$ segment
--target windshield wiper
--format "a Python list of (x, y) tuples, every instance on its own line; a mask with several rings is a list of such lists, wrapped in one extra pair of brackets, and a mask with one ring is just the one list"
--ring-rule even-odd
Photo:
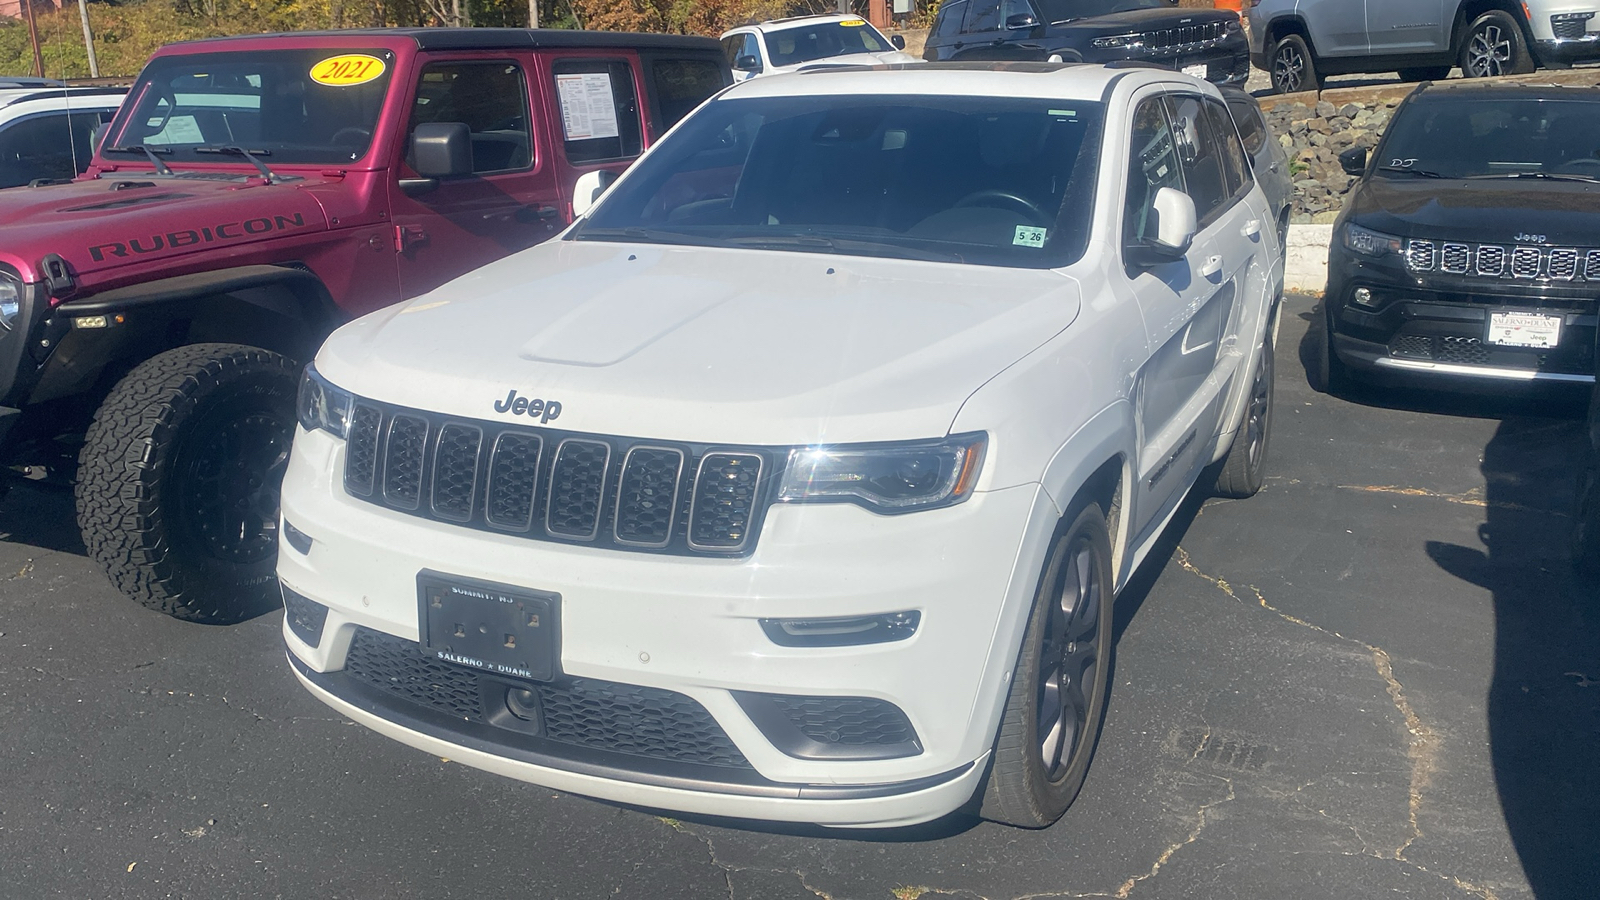
[(812, 234), (792, 235), (750, 235), (733, 238), (729, 241), (738, 246), (760, 249), (816, 251), (847, 253), (851, 250), (866, 251), (879, 251), (875, 255), (885, 255), (929, 261), (960, 261), (963, 257), (958, 253), (923, 250), (894, 242), (839, 236), (827, 236)]
[(1379, 166), (1377, 170), (1407, 174), (1421, 177), (1436, 178), (1445, 178), (1450, 177), (1430, 170), (1395, 166)]
[(232, 155), (244, 158), (257, 168), (261, 175), (270, 183), (275, 183), (286, 180), (272, 172), (258, 157), (272, 155), (270, 150), (248, 150), (241, 146), (233, 145), (194, 146), (193, 151), (197, 153)]
[(623, 240), (650, 243), (660, 243), (728, 247), (737, 246), (729, 241), (714, 237), (678, 231), (631, 226), (627, 227), (584, 227), (573, 236), (576, 240)]
[(1589, 183), (1600, 183), (1600, 179), (1593, 176), (1574, 173), (1555, 173), (1539, 171), (1492, 173), (1469, 176), (1474, 179), (1493, 179), (1534, 178), (1563, 181), (1569, 181)]
[(155, 148), (142, 144), (135, 144), (118, 147), (106, 147), (104, 151), (134, 153), (143, 153), (154, 166), (158, 175), (174, 175), (173, 171), (155, 154), (160, 153), (172, 154), (170, 148)]

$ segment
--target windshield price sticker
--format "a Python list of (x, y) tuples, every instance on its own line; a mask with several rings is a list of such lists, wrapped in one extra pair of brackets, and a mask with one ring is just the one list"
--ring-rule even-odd
[(861, 19), (846, 19), (839, 21), (838, 25), (845, 27), (862, 27), (867, 23)]
[(313, 65), (309, 75), (315, 83), (330, 86), (353, 86), (367, 83), (380, 77), (386, 71), (386, 65), (383, 60), (365, 54), (348, 54), (325, 59)]
[(1044, 246), (1047, 234), (1047, 229), (1039, 227), (1023, 225), (1018, 225), (1015, 229), (1013, 245), (1040, 248)]
[(1542, 349), (1549, 349), (1558, 346), (1563, 317), (1521, 312), (1491, 312), (1487, 336), (1488, 342), (1500, 345)]
[(608, 73), (559, 74), (556, 78), (566, 140), (585, 140), (618, 137), (619, 128), (611, 79)]

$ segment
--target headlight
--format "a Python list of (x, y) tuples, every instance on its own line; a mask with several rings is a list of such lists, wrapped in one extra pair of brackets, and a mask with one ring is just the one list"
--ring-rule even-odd
[(8, 331), (13, 329), (20, 314), (22, 294), (22, 283), (13, 276), (0, 270), (0, 326)]
[(976, 482), (986, 445), (985, 433), (959, 435), (941, 440), (878, 445), (797, 448), (791, 451), (778, 497), (779, 501), (830, 501), (853, 502), (882, 513), (899, 513), (955, 504), (969, 497)]
[(353, 399), (351, 394), (333, 386), (320, 376), (312, 365), (307, 365), (300, 384), (297, 407), (299, 424), (307, 431), (322, 429), (340, 438), (346, 438)]
[(1142, 45), (1142, 35), (1137, 33), (1099, 37), (1092, 40), (1092, 46), (1096, 48), (1107, 49), (1136, 47)]
[(1360, 227), (1353, 224), (1346, 224), (1343, 236), (1344, 246), (1354, 252), (1371, 257), (1379, 257), (1387, 253), (1401, 253), (1401, 242), (1400, 238)]
[(1241, 20), (1237, 19), (1228, 20), (1225, 25), (1225, 32), (1229, 34), (1239, 33), (1242, 29)]

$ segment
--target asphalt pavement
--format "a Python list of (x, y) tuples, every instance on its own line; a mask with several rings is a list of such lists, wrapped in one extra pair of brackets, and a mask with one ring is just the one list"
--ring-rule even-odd
[(957, 818), (899, 832), (840, 832), (699, 819), (604, 804), (506, 780), (406, 748), (346, 722), (301, 691), (285, 666), (275, 614), (235, 627), (190, 626), (144, 610), (119, 596), (81, 552), (67, 494), (24, 485), (0, 501), (0, 893), (5, 898), (725, 898), (760, 900), (1073, 897), (1196, 898), (1594, 898), (1600, 874), (1600, 596), (1571, 576), (1565, 550), (1581, 440), (1581, 398), (1571, 392), (1511, 393), (1486, 399), (1375, 387), (1341, 399), (1311, 393), (1297, 358), (1315, 300), (1291, 296), (1281, 337), (1269, 483), (1251, 500), (1190, 502), (1120, 602), (1112, 699), (1098, 753), (1081, 799), (1055, 827), (1031, 833)]

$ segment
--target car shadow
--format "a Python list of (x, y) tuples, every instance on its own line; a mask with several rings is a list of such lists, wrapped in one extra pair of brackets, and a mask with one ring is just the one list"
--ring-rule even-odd
[(57, 552), (86, 556), (87, 552), (76, 523), (72, 491), (68, 486), (37, 482), (13, 477), (9, 490), (0, 496), (0, 540)]

